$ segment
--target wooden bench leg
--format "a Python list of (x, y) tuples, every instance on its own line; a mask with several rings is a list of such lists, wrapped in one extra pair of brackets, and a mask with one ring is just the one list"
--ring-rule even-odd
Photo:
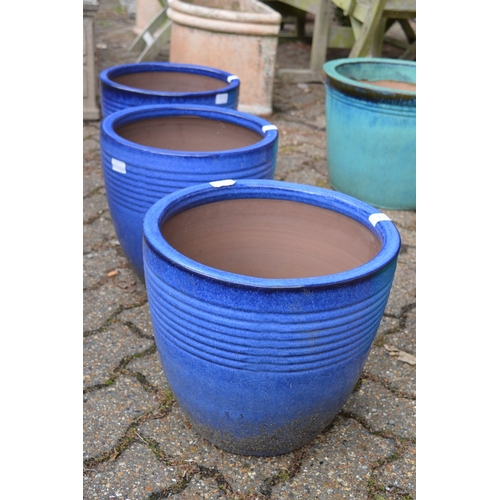
[(375, 41), (376, 36), (380, 29), (380, 25), (384, 8), (387, 0), (373, 0), (370, 9), (353, 46), (350, 52), (349, 57), (353, 58), (358, 57), (366, 57), (368, 54)]
[(281, 81), (289, 83), (314, 82), (323, 82), (322, 67), (326, 60), (326, 52), (328, 47), (330, 19), (332, 11), (331, 0), (319, 0), (317, 10), (315, 14), (310, 61), (310, 70), (286, 69), (282, 69), (277, 72), (277, 76)]

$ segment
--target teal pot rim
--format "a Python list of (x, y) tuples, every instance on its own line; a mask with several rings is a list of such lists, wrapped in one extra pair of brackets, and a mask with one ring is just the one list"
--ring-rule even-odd
[[(326, 62), (323, 66), (323, 74), (324, 84), (328, 87), (336, 90), (345, 95), (358, 99), (376, 102), (395, 103), (403, 103), (409, 106), (416, 106), (416, 91), (391, 89), (363, 82), (346, 76), (340, 71), (343, 66), (354, 65), (367, 65), (399, 66), (405, 69), (413, 69), (416, 73), (416, 62), (396, 59), (382, 58), (342, 58)], [(405, 80), (409, 83), (414, 83), (416, 82)]]
[[(152, 104), (123, 109), (107, 116), (101, 123), (101, 133), (109, 137), (115, 142), (132, 150), (168, 157), (172, 156), (177, 157), (181, 154), (187, 157), (222, 157), (243, 151), (248, 152), (261, 149), (277, 140), (278, 136), (278, 128), (265, 119), (253, 115), (228, 108), (220, 108), (212, 106), (187, 104), (165, 105)], [(261, 140), (251, 145), (240, 148), (230, 149), (219, 151), (186, 151), (170, 149), (165, 149), (142, 145), (128, 140), (117, 133), (116, 129), (127, 124), (147, 119), (168, 117), (171, 116), (196, 116), (208, 119), (225, 121), (248, 129), (260, 134)]]
[[(175, 266), (197, 275), (233, 286), (264, 289), (290, 289), (333, 286), (367, 278), (379, 272), (397, 258), (401, 243), (399, 232), (393, 222), (378, 209), (351, 196), (324, 188), (275, 180), (246, 179), (244, 180), (225, 180), (200, 184), (175, 191), (157, 201), (146, 213), (143, 224), (143, 241), (152, 251)], [(369, 228), (381, 241), (381, 249), (374, 258), (360, 266), (343, 272), (315, 277), (278, 279), (254, 277), (232, 273), (207, 266), (187, 257), (176, 250), (166, 241), (161, 232), (161, 227), (166, 220), (182, 212), (198, 206), (219, 201), (250, 198), (278, 199), (304, 203), (335, 211), (347, 216)]]

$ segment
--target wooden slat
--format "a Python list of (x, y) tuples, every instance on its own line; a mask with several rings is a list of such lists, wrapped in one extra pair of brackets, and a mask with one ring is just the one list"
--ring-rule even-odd
[(330, 0), (319, 0), (317, 11), (315, 15), (315, 18), (313, 30), (313, 37), (311, 50), (310, 67), (313, 72), (321, 71), (322, 67), (326, 60), (326, 54), (329, 38), (329, 28), (332, 9), (332, 5)]
[(315, 15), (318, 9), (318, 5), (319, 1), (317, 0), (280, 0), (281, 2), (297, 8), (303, 11), (311, 13)]
[(166, 24), (168, 20), (165, 8), (159, 12), (143, 30), (136, 38), (129, 47), (129, 51), (133, 52), (137, 52), (145, 50), (149, 46), (154, 42), (155, 35), (159, 28)]
[(353, 30), (351, 27), (337, 26), (333, 26), (330, 30), (328, 42), (328, 47), (333, 48), (352, 48), (355, 42), (355, 39)]
[(172, 21), (168, 20), (160, 29), (153, 42), (144, 49), (136, 60), (136, 62), (153, 61), (168, 41), (170, 37), (172, 25)]
[[(388, 0), (383, 13), (384, 17), (388, 18), (405, 19), (412, 19), (416, 17), (416, 4), (415, 0)], [(368, 14), (371, 4), (371, 0), (331, 0), (335, 5), (344, 10), (348, 9), (351, 13), (350, 15), (363, 22)], [(354, 9), (353, 7), (353, 3), (355, 3)]]
[(355, 43), (350, 52), (349, 57), (366, 57), (370, 49), (376, 41), (376, 35), (379, 28), (382, 17), (387, 0), (373, 0), (371, 4), (370, 9), (362, 25), (359, 35), (356, 39)]

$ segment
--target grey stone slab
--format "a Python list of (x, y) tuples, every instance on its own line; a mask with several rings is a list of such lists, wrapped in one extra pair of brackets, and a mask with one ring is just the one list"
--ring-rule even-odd
[(83, 251), (84, 255), (101, 248), (106, 244), (113, 248), (120, 245), (119, 241), (117, 239), (113, 224), (108, 212), (107, 211), (89, 224), (84, 224), (83, 229)]
[(376, 470), (374, 476), (376, 486), (374, 488), (384, 500), (399, 500), (403, 498), (408, 498), (416, 499), (416, 448), (410, 445), (396, 460), (392, 460), (386, 463)]
[(377, 332), (375, 343), (385, 338), (388, 333), (395, 331), (399, 328), (400, 323), (401, 319), (394, 318), (387, 316), (383, 316)]
[(132, 308), (122, 312), (118, 317), (120, 321), (133, 323), (141, 333), (141, 334), (151, 338), (155, 337), (154, 336), (153, 329), (151, 321), (150, 309), (148, 303), (135, 308)]
[(416, 303), (416, 285), (415, 262), (415, 249), (408, 249), (399, 256), (394, 279), (386, 308), (385, 313), (394, 315), (398, 317), (402, 316), (404, 308)]
[(134, 360), (128, 365), (128, 369), (143, 375), (150, 384), (164, 391), (169, 391), (169, 386), (164, 374), (163, 368), (162, 368), (158, 353), (154, 351), (154, 353)]
[(353, 419), (338, 417), (333, 423), (330, 429), (315, 439), (310, 445), (305, 447), (305, 453), (302, 459), (300, 471), (296, 476), (274, 487), (271, 496), (273, 500), (297, 499), (302, 500), (316, 499), (320, 500), (343, 499), (368, 499), (370, 480), (373, 470), (380, 461), (394, 453), (395, 447), (391, 439), (386, 439), (369, 432)]
[(415, 230), (411, 230), (401, 226), (398, 226), (396, 223), (396, 227), (397, 227), (401, 237), (401, 241), (402, 245), (404, 245), (415, 248), (416, 246), (416, 234)]
[[(100, 158), (100, 147), (99, 132), (96, 133), (94, 128), (85, 127), (84, 131), (83, 148), (84, 161), (92, 158)], [(84, 135), (87, 133), (89, 135)]]
[(121, 360), (133, 355), (143, 352), (154, 344), (152, 340), (139, 337), (130, 331), (130, 328), (122, 324), (113, 324), (106, 330), (84, 338), (83, 343), (83, 377), (84, 387), (92, 386), (98, 384), (102, 384), (111, 377), (113, 372), (118, 366)]
[(177, 498), (185, 500), (204, 499), (216, 499), (221, 500), (235, 498), (230, 494), (228, 497), (219, 485), (215, 477), (203, 476), (199, 474), (195, 474), (190, 481), (185, 489), (172, 498)]
[(179, 479), (179, 475), (175, 469), (161, 462), (147, 445), (136, 438), (125, 451), (114, 460), (107, 461), (96, 466), (84, 477), (83, 486), (83, 499), (88, 500), (101, 500), (105, 499), (128, 500), (146, 500), (152, 493), (157, 493), (176, 484)]
[(296, 123), (288, 123), (282, 121), (278, 127), (280, 131), (280, 139), (278, 156), (274, 179), (323, 187), (328, 187), (328, 178), (326, 156), (323, 143), (312, 129), (305, 130)]
[(386, 386), (396, 391), (404, 393), (412, 397), (416, 397), (416, 367), (390, 356), (388, 351), (383, 347), (373, 346), (364, 369), (363, 373), (376, 377), (382, 380)]
[(136, 307), (145, 303), (147, 299), (144, 283), (135, 274), (131, 269), (120, 269), (124, 272), (116, 276), (117, 280), (106, 280), (103, 285), (93, 289), (84, 290), (83, 296), (84, 300), (83, 315), (83, 327), (84, 331), (94, 330), (102, 326), (111, 318), (121, 310), (127, 308)]
[(402, 245), (399, 255), (398, 260), (398, 264), (405, 265), (409, 267), (413, 273), (413, 277), (415, 281), (416, 261), (416, 248), (411, 246), (406, 246)]
[(149, 420), (140, 426), (141, 434), (155, 439), (169, 456), (173, 456), (176, 460), (194, 464), (211, 469), (216, 468), (230, 486), (234, 494), (258, 495), (261, 490), (266, 487), (266, 480), (292, 467), (295, 457), (293, 453), (275, 457), (260, 457), (242, 456), (224, 452), (210, 443), (193, 430), (188, 419), (178, 406), (174, 405), (170, 414), (161, 420)]
[(114, 384), (98, 390), (84, 394), (83, 415), (83, 433), (84, 459), (94, 458), (111, 451), (117, 445), (120, 438), (134, 420), (156, 407), (157, 403), (153, 394), (146, 392), (137, 379), (124, 375), (118, 377)]
[(405, 328), (388, 335), (385, 339), (387, 343), (413, 355), (416, 355), (416, 309), (410, 309), (405, 316)]
[[(83, 152), (86, 152), (87, 148), (92, 149), (99, 149), (100, 126), (100, 122), (83, 122)], [(89, 145), (93, 142), (92, 146)]]
[(325, 187), (327, 181), (327, 177), (318, 172), (316, 169), (307, 165), (308, 161), (309, 160), (301, 158), (292, 160), (284, 158), (281, 163), (287, 163), (283, 170), (277, 166), (275, 179), (290, 182), (304, 184), (320, 187)]
[(380, 432), (385, 431), (392, 435), (404, 438), (409, 438), (414, 439), (416, 431), (416, 408), (414, 400), (397, 396), (392, 392), (379, 383), (363, 379), (361, 387), (351, 395), (342, 410), (357, 417), (362, 421), (374, 432)]
[[(120, 281), (121, 276), (125, 276), (130, 275), (131, 271), (125, 268), (128, 264), (125, 258), (117, 251), (116, 247), (97, 249), (83, 255), (83, 279), (84, 289), (88, 289), (102, 283), (108, 283), (112, 286)], [(119, 274), (115, 276), (108, 276), (108, 272), (118, 272)]]
[(88, 162), (84, 165), (83, 170), (83, 195), (88, 196), (100, 189), (104, 190), (104, 181), (102, 175), (100, 164), (100, 161), (95, 160), (94, 162)]
[(403, 228), (407, 229), (411, 231), (416, 231), (416, 211), (412, 210), (384, 210), (384, 212), (399, 228)]
[(104, 188), (102, 188), (90, 196), (83, 198), (83, 218), (84, 224), (91, 224), (92, 222), (100, 217), (104, 217), (111, 221), (111, 217), (109, 213), (109, 207), (106, 196)]

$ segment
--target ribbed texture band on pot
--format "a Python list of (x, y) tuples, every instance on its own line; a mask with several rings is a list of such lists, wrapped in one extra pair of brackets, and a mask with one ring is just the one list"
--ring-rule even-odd
[[(144, 214), (150, 206), (164, 195), (187, 186), (232, 177), (240, 179), (245, 178), (271, 178), (274, 171), (275, 158), (271, 147), (269, 150), (254, 154), (255, 163), (247, 164), (238, 163), (236, 157), (213, 154), (212, 170), (196, 168), (196, 158), (191, 158), (191, 162), (174, 157), (165, 157), (163, 163), (156, 165), (146, 162), (144, 157), (132, 162), (129, 156), (126, 162), (126, 175), (113, 171), (112, 160), (116, 158), (103, 149), (101, 155), (107, 195), (114, 202), (130, 209)], [(234, 160), (229, 171), (226, 161)], [(115, 157), (124, 158), (118, 153)]]
[(163, 282), (159, 276), (148, 272), (148, 294), (151, 312), (157, 335), (174, 344), (191, 355), (199, 357), (209, 362), (237, 369), (274, 372), (297, 372), (341, 364), (365, 353), (371, 344), (387, 301), (387, 297), (391, 284), (390, 282), (372, 295), (365, 297), (357, 303), (338, 308), (333, 312), (331, 307), (323, 310), (263, 314), (258, 309), (245, 311), (231, 308), (230, 304), (221, 305), (211, 301), (199, 299)]

